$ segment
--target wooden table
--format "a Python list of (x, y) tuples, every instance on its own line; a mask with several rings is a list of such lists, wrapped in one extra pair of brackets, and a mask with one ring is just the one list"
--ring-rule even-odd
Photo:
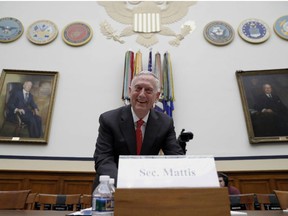
[[(31, 210), (0, 210), (0, 216), (64, 216), (70, 213), (73, 213), (70, 211), (49, 211)], [(274, 210), (268, 211), (255, 210), (257, 211), (240, 211), (242, 212), (246, 212), (247, 214), (247, 216), (288, 216), (288, 213), (284, 213), (283, 211)]]
[(73, 213), (70, 211), (53, 211), (47, 210), (49, 211), (35, 210), (0, 210), (0, 216), (64, 216), (70, 213)]
[(253, 211), (239, 211), (242, 212), (246, 212), (247, 214), (247, 216), (288, 216), (288, 213), (286, 213), (281, 210), (257, 210)]

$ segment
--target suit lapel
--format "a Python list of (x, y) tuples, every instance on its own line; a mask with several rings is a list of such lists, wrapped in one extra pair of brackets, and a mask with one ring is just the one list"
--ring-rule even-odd
[(25, 101), (25, 97), (23, 91), (22, 91), (18, 93), (20, 94), (20, 96), (23, 101)]
[(122, 111), (121, 118), (120, 127), (123, 134), (124, 138), (127, 142), (127, 146), (129, 150), (129, 154), (136, 155), (136, 139), (135, 128), (131, 111), (131, 106), (129, 105), (130, 106), (125, 106)]

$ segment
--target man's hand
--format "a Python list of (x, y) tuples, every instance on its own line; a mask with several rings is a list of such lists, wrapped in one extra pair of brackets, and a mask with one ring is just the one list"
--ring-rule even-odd
[(20, 109), (16, 108), (15, 111), (16, 114), (17, 112), (21, 115), (24, 115), (25, 114), (25, 110), (24, 109)]
[(39, 116), (40, 114), (38, 109), (33, 110), (35, 111), (35, 114)]
[(271, 109), (263, 109), (262, 112), (267, 113), (273, 113), (273, 110)]

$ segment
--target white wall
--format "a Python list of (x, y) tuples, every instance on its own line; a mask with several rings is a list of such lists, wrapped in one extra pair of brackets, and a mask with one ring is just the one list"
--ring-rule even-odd
[[(169, 26), (178, 33), (182, 24), (189, 19), (196, 22), (197, 29), (182, 41), (179, 47), (173, 47), (167, 43), (174, 38), (157, 35), (160, 42), (153, 46), (153, 54), (158, 50), (162, 55), (167, 50), (171, 55), (173, 66), (176, 100), (175, 105), (174, 118), (177, 135), (184, 128), (194, 133), (194, 138), (187, 146), (188, 150), (187, 154), (204, 155), (208, 154), (218, 157), (253, 156), (288, 155), (287, 144), (279, 143), (253, 145), (249, 144), (239, 91), (235, 75), (235, 70), (254, 70), (284, 68), (288, 68), (287, 57), (288, 42), (278, 37), (273, 30), (273, 25), (276, 19), (287, 14), (288, 2), (261, 1), (257, 2), (234, 2), (200, 1), (190, 7), (189, 14), (182, 20)], [(79, 157), (92, 157), (98, 132), (98, 118), (101, 112), (124, 105), (121, 100), (122, 82), (125, 52), (130, 49), (136, 52), (140, 50), (143, 55), (144, 69), (147, 69), (148, 55), (149, 49), (136, 43), (136, 35), (124, 38), (126, 42), (122, 44), (105, 38), (100, 31), (100, 23), (107, 20), (119, 34), (125, 26), (114, 21), (107, 15), (103, 7), (96, 2), (8, 2), (0, 2), (0, 13), (2, 18), (8, 16), (18, 18), (23, 24), (26, 31), (31, 23), (37, 20), (46, 19), (53, 21), (58, 26), (60, 33), (53, 43), (43, 46), (38, 46), (29, 42), (24, 32), (21, 38), (14, 42), (5, 44), (0, 42), (0, 69), (11, 69), (59, 71), (59, 80), (57, 88), (49, 140), (48, 145), (10, 144), (0, 143), (0, 155), (48, 156)], [(271, 36), (267, 42), (257, 45), (248, 43), (242, 40), (237, 33), (237, 28), (242, 21), (249, 18), (257, 18), (266, 22), (271, 29)], [(229, 45), (222, 47), (213, 46), (203, 38), (203, 29), (206, 24), (215, 20), (226, 21), (232, 25), (236, 33), (234, 41)], [(72, 47), (65, 44), (61, 37), (61, 32), (66, 25), (75, 21), (82, 21), (88, 23), (94, 31), (94, 36), (89, 43), (81, 47)], [(26, 168), (31, 169), (30, 165)]]

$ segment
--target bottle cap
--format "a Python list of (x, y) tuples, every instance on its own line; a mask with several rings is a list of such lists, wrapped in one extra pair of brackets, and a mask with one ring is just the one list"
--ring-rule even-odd
[(109, 180), (109, 184), (113, 184), (113, 186), (115, 182), (114, 178), (110, 178)]
[(111, 176), (105, 175), (101, 175), (99, 178), (100, 183), (101, 182), (104, 181), (109, 181), (110, 177)]

